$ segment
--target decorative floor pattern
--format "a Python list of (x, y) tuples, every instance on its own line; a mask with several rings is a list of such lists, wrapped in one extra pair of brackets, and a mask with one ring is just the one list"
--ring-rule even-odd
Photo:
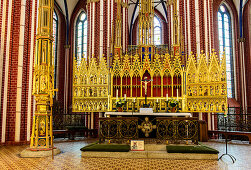
[[(72, 169), (70, 170), (79, 169), (88, 169), (86, 170), (97, 169), (125, 169), (156, 170), (160, 169), (181, 170), (191, 169), (204, 170), (213, 170), (217, 169), (228, 170), (236, 169), (237, 170), (246, 170), (251, 169), (251, 145), (245, 144), (229, 144), (229, 152), (237, 158), (237, 160), (235, 164), (232, 163), (230, 158), (226, 156), (222, 160), (218, 161), (206, 160), (176, 160), (154, 159), (131, 159), (109, 158), (82, 158), (80, 148), (96, 140), (92, 138), (92, 140), (79, 141), (75, 142), (69, 142), (55, 143), (55, 146), (60, 149), (64, 152), (54, 157), (53, 161), (51, 157), (41, 158), (20, 158), (18, 154), (24, 149), (28, 147), (27, 145), (21, 146), (0, 146), (0, 170), (11, 169), (63, 169)], [(217, 142), (208, 142), (203, 144), (205, 144), (219, 150), (220, 152), (219, 157), (225, 150), (225, 144)]]

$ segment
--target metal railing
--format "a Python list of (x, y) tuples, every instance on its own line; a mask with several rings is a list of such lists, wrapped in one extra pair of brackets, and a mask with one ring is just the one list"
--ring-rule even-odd
[(160, 118), (156, 118), (157, 122), (157, 139), (167, 140), (170, 141), (174, 141), (175, 144), (177, 140), (182, 141), (192, 140), (195, 144), (198, 144), (198, 135), (199, 131), (198, 124), (198, 118), (194, 117), (195, 118), (174, 118), (158, 117)]
[(138, 118), (136, 117), (124, 117), (118, 118), (114, 117), (116, 118), (99, 118), (100, 125), (99, 136), (99, 141), (102, 142), (106, 140), (121, 140), (119, 141), (134, 139), (138, 139)]
[(87, 127), (88, 125), (88, 115), (90, 115), (90, 113), (75, 113), (71, 114), (58, 114), (54, 115), (53, 120), (53, 128), (57, 130), (64, 129), (71, 126), (80, 127)]
[[(170, 142), (176, 143), (179, 141), (185, 141), (192, 140), (196, 144), (198, 144), (198, 118), (176, 118), (158, 117), (148, 121), (148, 119), (142, 120), (137, 117), (114, 117), (110, 118), (99, 118), (100, 127), (99, 130), (99, 141), (104, 142), (105, 140), (114, 141), (118, 141), (122, 142), (127, 141), (132, 139), (136, 139), (140, 138), (149, 139), (152, 133), (155, 133), (155, 139), (160, 142), (172, 141)], [(145, 137), (142, 136), (141, 132), (145, 132)]]
[(224, 113), (212, 114), (217, 117), (217, 129), (220, 130), (237, 131), (244, 131), (251, 132), (251, 113), (244, 114), (242, 108), (240, 107), (229, 107), (228, 109), (228, 113), (226, 118), (224, 118)]

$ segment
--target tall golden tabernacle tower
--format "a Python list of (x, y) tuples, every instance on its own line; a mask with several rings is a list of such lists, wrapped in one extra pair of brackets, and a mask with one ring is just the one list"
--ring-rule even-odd
[(34, 66), (33, 89), (33, 94), (35, 97), (36, 104), (33, 120), (32, 132), (30, 146), (30, 150), (48, 150), (52, 148), (53, 137), (52, 130), (52, 114), (51, 109), (53, 104), (52, 97), (54, 94), (54, 80), (53, 47), (53, 18), (54, 0), (40, 0), (39, 3), (38, 26), (37, 30), (36, 43), (36, 54)]

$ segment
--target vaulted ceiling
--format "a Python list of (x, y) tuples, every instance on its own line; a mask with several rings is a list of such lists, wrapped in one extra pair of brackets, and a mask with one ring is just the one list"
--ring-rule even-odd
[[(66, 7), (67, 5), (68, 13), (69, 18), (70, 18), (74, 9), (76, 5), (79, 0), (55, 0), (61, 9), (64, 15), (66, 15)], [(136, 8), (136, 10), (134, 10), (137, 3), (138, 0), (129, 0), (129, 5), (130, 3), (128, 10), (128, 17), (129, 27), (131, 23), (131, 19), (134, 22), (138, 14), (138, 8)], [(161, 2), (167, 1), (165, 0), (154, 0), (156, 8), (164, 17), (166, 17), (164, 4), (166, 7), (166, 4)], [(233, 0), (234, 3), (239, 14), (240, 3), (240, 0)], [(243, 0), (243, 7), (248, 1), (250, 0)], [(133, 13), (134, 14), (134, 18), (133, 15)], [(135, 15), (134, 12), (135, 11)]]
[[(61, 9), (64, 15), (66, 15), (66, 12), (65, 3), (67, 4), (68, 14), (68, 18), (71, 18), (72, 13), (76, 5), (79, 0), (55, 0)], [(134, 9), (136, 5), (137, 0), (129, 0), (128, 16), (128, 20), (129, 24), (130, 25), (133, 14)], [(154, 0), (155, 2), (156, 9), (165, 17), (166, 17), (163, 6), (160, 2), (164, 1), (162, 0)], [(138, 8), (136, 8), (135, 13), (133, 20), (133, 22), (134, 22), (138, 14)], [(164, 2), (163, 4), (165, 4)]]
[(70, 18), (74, 9), (76, 5), (79, 0), (55, 0), (61, 9), (64, 15), (66, 15), (66, 12), (65, 3), (67, 4), (68, 14), (69, 18)]

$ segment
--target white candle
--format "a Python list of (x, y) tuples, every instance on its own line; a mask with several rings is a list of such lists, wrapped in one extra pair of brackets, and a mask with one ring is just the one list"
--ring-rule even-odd
[(178, 87), (177, 89), (177, 101), (178, 99)]
[(158, 98), (157, 101), (158, 103)]
[(116, 100), (118, 100), (118, 88), (116, 91)]
[(108, 110), (109, 112), (110, 104), (110, 95), (108, 95)]
[(135, 101), (135, 97), (133, 101), (134, 103)]
[(166, 99), (168, 102), (168, 92), (166, 95)]
[(124, 94), (124, 100), (126, 100), (126, 94)]

